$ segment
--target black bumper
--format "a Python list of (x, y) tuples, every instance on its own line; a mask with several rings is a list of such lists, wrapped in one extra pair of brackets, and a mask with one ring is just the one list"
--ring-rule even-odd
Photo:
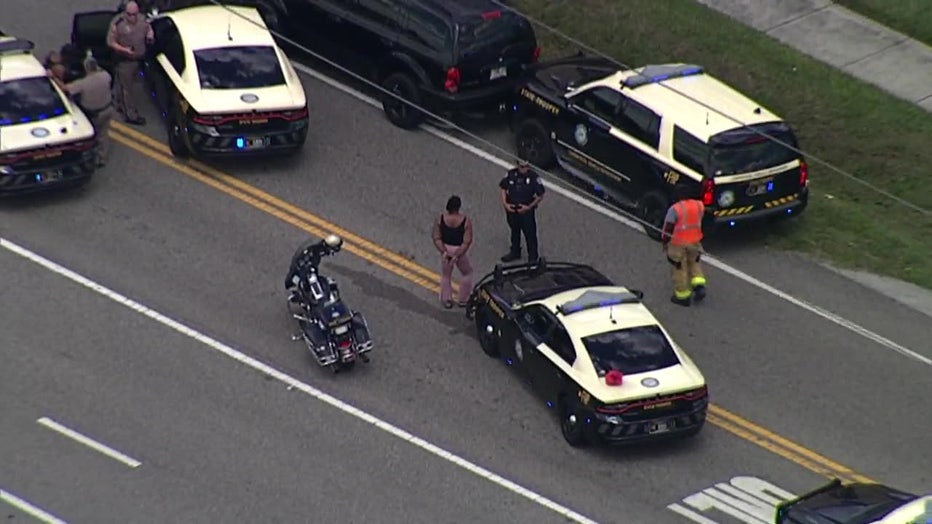
[(88, 181), (93, 175), (96, 170), (96, 157), (91, 150), (84, 159), (78, 162), (31, 170), (20, 169), (11, 173), (0, 173), (0, 197), (8, 197), (66, 189)]
[(809, 191), (806, 187), (795, 198), (785, 197), (776, 201), (785, 200), (787, 202), (776, 203), (770, 206), (756, 206), (753, 210), (742, 213), (742, 205), (723, 210), (716, 210), (706, 216), (705, 222), (709, 225), (735, 225), (739, 223), (745, 223), (777, 218), (790, 218), (800, 215), (808, 207)]
[[(584, 431), (588, 441), (609, 445), (622, 445), (648, 442), (694, 435), (700, 431), (704, 425), (707, 411), (707, 407), (701, 407), (689, 412), (682, 412), (649, 419), (633, 421), (626, 421), (621, 418), (592, 412), (584, 414)], [(662, 429), (662, 424), (667, 425), (666, 430)]]
[[(267, 156), (291, 152), (301, 149), (306, 141), (308, 134), (308, 120), (304, 119), (290, 124), (288, 129), (281, 131), (261, 131), (239, 135), (222, 134), (218, 136), (199, 131), (190, 125), (187, 129), (187, 142), (193, 155), (200, 157), (240, 157)], [(263, 147), (249, 147), (246, 140), (255, 139), (263, 140)]]
[(491, 86), (475, 88), (453, 93), (433, 89), (425, 90), (424, 94), (427, 105), (435, 110), (457, 112), (471, 111), (486, 112), (505, 112), (507, 108), (517, 84), (517, 80), (498, 83)]

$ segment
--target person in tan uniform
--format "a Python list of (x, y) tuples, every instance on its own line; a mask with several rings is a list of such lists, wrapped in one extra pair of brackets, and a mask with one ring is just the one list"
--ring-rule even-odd
[(60, 84), (67, 93), (74, 98), (93, 124), (99, 142), (98, 157), (98, 166), (104, 166), (108, 158), (110, 146), (109, 130), (111, 121), (115, 113), (112, 102), (111, 75), (105, 70), (100, 68), (95, 58), (89, 56), (85, 60), (83, 65), (86, 73), (84, 77), (67, 84)]
[(140, 13), (139, 5), (135, 1), (131, 1), (126, 4), (123, 12), (114, 17), (109, 27), (107, 42), (108, 46), (113, 50), (115, 57), (115, 71), (116, 79), (113, 98), (116, 110), (122, 114), (127, 123), (139, 125), (145, 125), (145, 120), (139, 113), (133, 98), (133, 89), (140, 70), (140, 62), (145, 55), (147, 45), (152, 43), (154, 36), (151, 26)]

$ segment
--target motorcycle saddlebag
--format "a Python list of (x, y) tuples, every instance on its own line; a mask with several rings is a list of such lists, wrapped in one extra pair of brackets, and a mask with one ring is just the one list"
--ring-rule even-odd
[(362, 314), (358, 312), (354, 312), (352, 322), (353, 330), (359, 353), (369, 352), (373, 346), (373, 344), (369, 329), (366, 321)]

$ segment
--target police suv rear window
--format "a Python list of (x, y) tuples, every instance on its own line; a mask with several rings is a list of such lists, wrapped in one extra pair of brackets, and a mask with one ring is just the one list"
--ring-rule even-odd
[(274, 48), (270, 46), (240, 46), (205, 49), (193, 51), (202, 89), (236, 89), (255, 88), (281, 85), (285, 83), (284, 75)]
[(583, 343), (590, 356), (595, 367), (600, 376), (604, 376), (609, 370), (617, 370), (625, 374), (637, 374), (669, 367), (679, 364), (679, 360), (667, 338), (657, 325), (637, 327), (607, 332), (582, 338)]
[(472, 53), (481, 48), (488, 47), (500, 47), (504, 44), (531, 39), (531, 25), (523, 18), (508, 12), (493, 11), (479, 15), (472, 16), (457, 23), (457, 43), (459, 54), (463, 55)]
[[(709, 166), (712, 173), (722, 176), (752, 172), (774, 167), (788, 163), (800, 157), (798, 153), (780, 143), (760, 134), (750, 134), (746, 131), (739, 131), (744, 135), (740, 141), (729, 141), (715, 145), (711, 149)], [(781, 131), (767, 130), (766, 134), (785, 144), (795, 146), (795, 139), (791, 131), (785, 130)]]
[(0, 106), (0, 126), (9, 126), (41, 121), (64, 114), (67, 110), (59, 94), (54, 88), (50, 79), (46, 77), (34, 77), (30, 78), (13, 80), (0, 83), (0, 98), (3, 102)]

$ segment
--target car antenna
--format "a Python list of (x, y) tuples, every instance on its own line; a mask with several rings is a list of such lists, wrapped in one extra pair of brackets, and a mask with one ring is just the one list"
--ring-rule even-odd
[(614, 305), (611, 305), (610, 308), (610, 320), (612, 324), (617, 324), (613, 317), (613, 313)]
[(228, 41), (232, 41), (233, 39), (231, 33), (231, 25), (232, 19), (231, 21), (232, 15), (228, 13), (228, 22), (227, 33)]

